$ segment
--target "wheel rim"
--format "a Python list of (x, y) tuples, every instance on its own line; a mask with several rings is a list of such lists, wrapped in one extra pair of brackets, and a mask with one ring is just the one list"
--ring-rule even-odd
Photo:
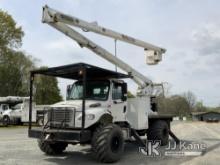
[(117, 137), (113, 137), (111, 141), (111, 148), (112, 152), (116, 153), (116, 151), (117, 153), (120, 148), (120, 144), (121, 146), (120, 141), (121, 140)]

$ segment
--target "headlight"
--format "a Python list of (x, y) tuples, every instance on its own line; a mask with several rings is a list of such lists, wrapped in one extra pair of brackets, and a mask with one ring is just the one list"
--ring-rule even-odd
[[(95, 117), (95, 115), (93, 114), (86, 114), (85, 116), (85, 120), (93, 120)], [(82, 120), (82, 116), (81, 115), (78, 119), (78, 120)]]

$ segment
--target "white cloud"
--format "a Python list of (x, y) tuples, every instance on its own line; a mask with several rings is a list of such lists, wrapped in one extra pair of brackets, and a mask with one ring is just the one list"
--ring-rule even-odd
[(52, 51), (57, 50), (55, 51), (63, 54), (77, 54), (81, 53), (81, 49), (78, 44), (74, 42), (66, 37), (64, 37), (59, 39), (48, 41), (49, 42), (45, 45), (44, 46), (47, 51)]
[(199, 51), (199, 55), (215, 55), (220, 53), (220, 31), (219, 26), (220, 28), (220, 23), (209, 23), (207, 24), (203, 24), (197, 29), (192, 32), (192, 38), (198, 51)]

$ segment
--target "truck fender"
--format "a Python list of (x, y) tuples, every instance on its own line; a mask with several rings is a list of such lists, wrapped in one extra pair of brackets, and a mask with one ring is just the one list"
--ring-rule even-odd
[(106, 113), (104, 114), (99, 118), (98, 122), (103, 124), (112, 123), (113, 122), (113, 118), (111, 114)]

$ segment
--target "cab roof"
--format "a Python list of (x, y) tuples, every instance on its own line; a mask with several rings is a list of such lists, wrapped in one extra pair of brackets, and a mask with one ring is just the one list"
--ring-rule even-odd
[(84, 69), (86, 69), (86, 78), (89, 79), (109, 79), (113, 78), (117, 79), (130, 78), (132, 77), (129, 75), (113, 71), (102, 68), (88, 64), (84, 63), (76, 63), (74, 64), (66, 65), (62, 66), (47, 68), (36, 70), (31, 71), (32, 76), (33, 75), (37, 74), (50, 76), (62, 78), (78, 80), (82, 79), (83, 76), (82, 75)]

